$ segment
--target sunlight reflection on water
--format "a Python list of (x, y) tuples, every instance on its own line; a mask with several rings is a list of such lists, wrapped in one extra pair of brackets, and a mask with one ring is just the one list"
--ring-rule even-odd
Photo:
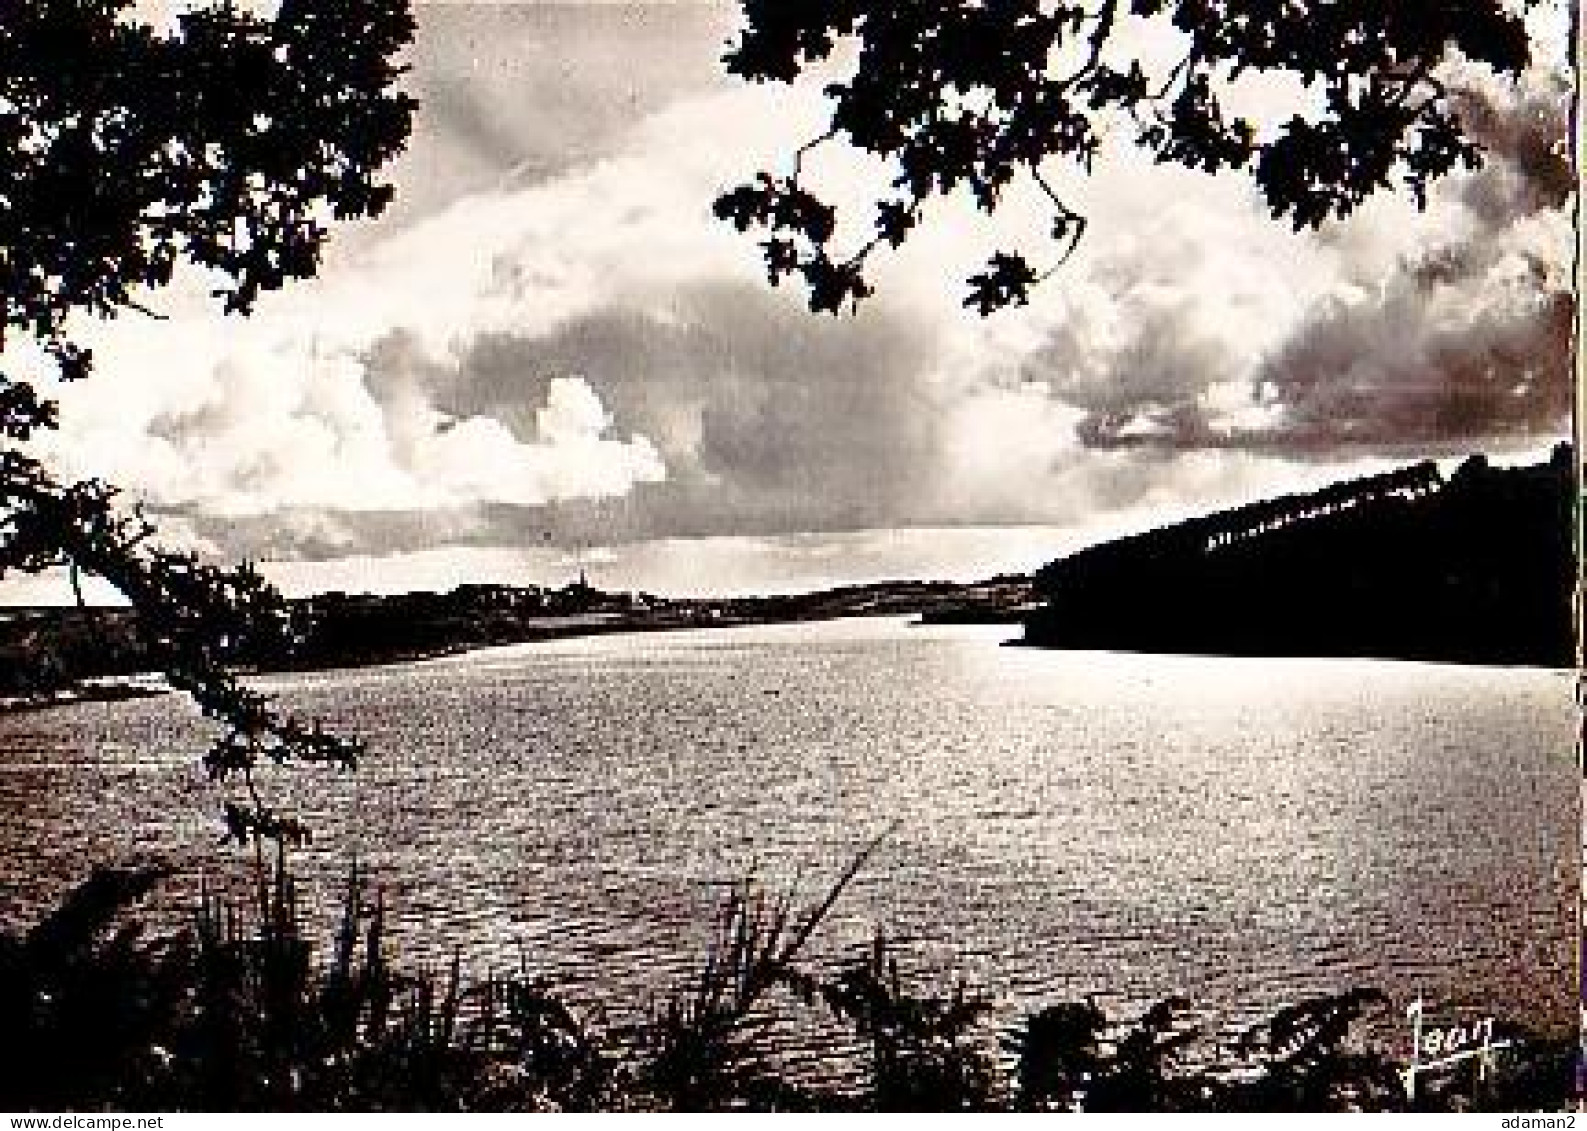
[[(830, 954), (864, 942), (881, 922), (918, 968), (965, 978), (1019, 1006), (1094, 992), (1135, 1002), (1177, 991), (1229, 1012), (1265, 1007), (1302, 993), (1375, 983), (1393, 995), (1561, 1029), (1573, 1023), (1575, 782), (1568, 673), (1350, 661), (1250, 660), (1048, 652), (996, 646), (1009, 630), (871, 621), (597, 638), (490, 651), (435, 663), (265, 679), (291, 706), (352, 728), (370, 741), (373, 756), (355, 776), (303, 776), (299, 793), (321, 838), (303, 868), (329, 888), (354, 850), (386, 889), (405, 953), (439, 965), (460, 942), (476, 972), (528, 962), (587, 999), (635, 1000), (679, 975), (698, 955), (721, 884), (752, 872), (778, 887), (795, 882), (812, 898), (871, 835), (900, 822), (820, 938)], [(185, 866), (160, 908), (185, 915), (202, 860), (211, 877), (241, 872), (216, 843), (218, 799), (196, 768), (204, 730), (175, 698), (0, 718), (0, 908), (15, 923), (95, 862), (166, 856)]]

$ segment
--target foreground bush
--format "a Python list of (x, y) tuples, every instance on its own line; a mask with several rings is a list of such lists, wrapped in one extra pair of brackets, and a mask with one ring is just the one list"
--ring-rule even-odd
[[(1277, 1111), (1404, 1110), (1408, 1103), (1392, 1057), (1351, 1039), (1359, 1021), (1384, 1001), (1374, 990), (1355, 990), (1286, 1007), (1233, 1043), (1212, 1038), (1187, 1021), (1188, 1003), (1170, 999), (1121, 1024), (1090, 1002), (1048, 1005), (1003, 1032), (993, 1028), (989, 1006), (958, 987), (944, 994), (907, 987), (882, 938), (836, 973), (819, 971), (802, 958), (805, 946), (864, 859), (860, 859), (815, 909), (802, 915), (743, 884), (724, 899), (704, 961), (692, 981), (630, 1024), (590, 1027), (551, 987), (525, 974), (465, 982), (460, 955), (443, 975), (397, 972), (386, 960), (384, 912), (355, 870), (348, 883), (340, 930), (323, 956), (303, 937), (293, 884), (283, 868), (260, 871), (252, 907), (246, 913), (205, 895), (192, 928), (149, 940), (126, 912), (165, 877), (158, 869), (99, 871), (20, 937), (0, 935), (0, 1017), (7, 1019), (9, 1054), (0, 1065), (0, 1110), (776, 1110)], [(1570, 1097), (1572, 1046), (1533, 1039), (1505, 1052), (1499, 1071), (1479, 1081), (1473, 1063), (1424, 1085), (1414, 1106), (1425, 1110), (1562, 1108)], [(779, 1068), (770, 1027), (804, 1024), (848, 1066), (843, 1083), (810, 1084)]]

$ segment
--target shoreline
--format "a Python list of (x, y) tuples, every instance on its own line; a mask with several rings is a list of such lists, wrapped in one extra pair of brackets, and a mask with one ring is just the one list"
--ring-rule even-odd
[(32, 713), (90, 703), (113, 702), (163, 697), (175, 693), (154, 673), (141, 673), (137, 675), (95, 678), (34, 695), (0, 697), (0, 715)]
[[(840, 609), (826, 615), (770, 616), (729, 615), (716, 617), (624, 617), (619, 614), (607, 619), (594, 619), (576, 614), (563, 618), (547, 618), (530, 629), (495, 638), (455, 642), (430, 648), (396, 649), (377, 655), (327, 657), (325, 661), (237, 668), (239, 675), (255, 677), (352, 671), (457, 658), (488, 649), (534, 645), (595, 636), (742, 628), (824, 622), (850, 618), (909, 617), (911, 624), (941, 623), (928, 620), (917, 611)], [(83, 704), (155, 698), (176, 693), (157, 672), (145, 672), (120, 676), (93, 677), (36, 695), (0, 696), (0, 716), (64, 708)]]
[[(566, 623), (536, 625), (534, 630), (491, 639), (458, 642), (427, 649), (401, 649), (379, 655), (327, 658), (327, 662), (310, 662), (238, 669), (243, 676), (260, 677), (353, 671), (459, 658), (490, 649), (522, 647), (597, 636), (783, 626), (847, 619), (908, 618), (909, 627), (970, 624), (1013, 627), (1021, 622), (1005, 615), (960, 615), (891, 609), (857, 610), (834, 610), (827, 615), (771, 616), (726, 616), (714, 619), (688, 618), (585, 619), (575, 615), (566, 618)], [(95, 677), (40, 694), (0, 696), (0, 716), (52, 710), (92, 703), (107, 703), (164, 697), (175, 693), (157, 672), (144, 672), (120, 676)], [(1216, 652), (1163, 652), (1134, 648), (1110, 648), (1098, 650), (1120, 654), (1184, 656), (1203, 659), (1354, 660), (1571, 673), (1572, 669), (1547, 664), (1410, 656)], [(1040, 651), (1092, 651), (1086, 648), (1065, 648), (1014, 636), (998, 642), (999, 646)]]

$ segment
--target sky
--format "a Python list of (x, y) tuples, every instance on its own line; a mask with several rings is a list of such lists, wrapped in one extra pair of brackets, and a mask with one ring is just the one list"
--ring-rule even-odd
[[(68, 472), (117, 482), (158, 518), (166, 540), (222, 558), (252, 558), (289, 591), (440, 588), (466, 581), (563, 584), (582, 565), (597, 585), (675, 593), (783, 590), (878, 577), (973, 577), (1034, 566), (1106, 534), (1423, 458), (1480, 450), (1521, 459), (1568, 433), (1570, 194), (1561, 23), (1547, 24), (1542, 62), (1517, 88), (1454, 71), (1466, 122), (1491, 152), (1485, 168), (1440, 183), (1427, 210), (1384, 196), (1348, 222), (1297, 235), (1269, 218), (1247, 182), (1152, 166), (1124, 146), (1066, 189), (1091, 221), (1081, 251), (1037, 291), (1030, 306), (982, 319), (961, 307), (965, 279), (993, 248), (1018, 240), (1040, 261), (1043, 211), (1034, 193), (1016, 194), (995, 224), (955, 201), (936, 210), (922, 235), (877, 270), (878, 295), (855, 318), (810, 315), (797, 291), (768, 288), (754, 241), (711, 219), (714, 196), (763, 168), (779, 169), (823, 121), (818, 88), (752, 87), (726, 77), (718, 60), (738, 21), (733, 4), (421, 4), (406, 86), (421, 103), (411, 146), (392, 171), (399, 198), (385, 217), (339, 230), (318, 279), (269, 297), (247, 321), (215, 312), (195, 277), (149, 300), (167, 319), (127, 318), (84, 328), (99, 360), (96, 379), (61, 391), (63, 427), (46, 448)], [(878, 173), (839, 153), (814, 168), (838, 199), (860, 199)], [(51, 600), (64, 590), (50, 579), (5, 583), (9, 600)], [(144, 0), (142, 15), (166, 18), (171, 5)]]

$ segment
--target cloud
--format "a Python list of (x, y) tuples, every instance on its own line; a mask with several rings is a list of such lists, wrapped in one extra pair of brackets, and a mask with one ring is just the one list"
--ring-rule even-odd
[(486, 504), (533, 506), (570, 498), (614, 496), (666, 476), (660, 456), (647, 438), (611, 436), (612, 418), (588, 383), (575, 375), (536, 376), (521, 393), (532, 425), (520, 436), (492, 417), (446, 413), (428, 401), (416, 381), (399, 388), (389, 378), (379, 398), (362, 379), (368, 365), (381, 364), (383, 373), (445, 369), (400, 336), (385, 345), (379, 357), (360, 359), (344, 356), (313, 358), (238, 351), (216, 366), (204, 397), (151, 415), (139, 442), (99, 452), (99, 468), (115, 479), (137, 483), (158, 510), (232, 521), (240, 517), (311, 511), (444, 511)]
[(1573, 303), (1566, 267), (1573, 238), (1566, 207), (1575, 181), (1565, 151), (1570, 90), (1560, 79), (1533, 75), (1519, 91), (1469, 86), (1456, 91), (1456, 104), (1468, 128), (1489, 153), (1485, 168), (1449, 183), (1442, 191), (1451, 229), (1421, 246), (1406, 248), (1368, 293), (1330, 299), (1317, 305), (1257, 371), (1257, 396), (1277, 410), (1278, 425), (1257, 442), (1334, 446), (1368, 443), (1417, 443), (1436, 446), (1558, 435), (1568, 418), (1572, 400), (1569, 358)]
[[(937, 414), (918, 378), (932, 354), (933, 327), (919, 316), (882, 306), (851, 322), (810, 318), (791, 296), (770, 293), (756, 284), (711, 282), (689, 284), (650, 306), (616, 305), (592, 311), (539, 336), (492, 334), (476, 339), (465, 361), (465, 379), (442, 394), (457, 411), (483, 411), (522, 418), (516, 374), (530, 367), (577, 367), (626, 420), (655, 438), (680, 477), (717, 490), (716, 503), (700, 500), (702, 511), (720, 507), (735, 490), (784, 508), (856, 508), (875, 518), (894, 515), (935, 466)], [(817, 500), (839, 488), (847, 498)]]
[(607, 157), (637, 121), (657, 106), (727, 85), (716, 58), (736, 16), (734, 7), (715, 4), (476, 4), (428, 4), (420, 5), (407, 87), (421, 105), (410, 147), (396, 168), (402, 190), (390, 220), (408, 224), (466, 195), (515, 183), (536, 184)]
[[(797, 294), (767, 288), (752, 243), (709, 217), (713, 196), (818, 131), (822, 100), (811, 90), (715, 89), (713, 9), (674, 26), (671, 12), (610, 8), (599, 18), (552, 7), (531, 16), (458, 10), (444, 26), (427, 9), (415, 77), (430, 95), (404, 183), (412, 210), (345, 243), (319, 280), (270, 298), (247, 323), (186, 314), (158, 324), (121, 321), (96, 333), (102, 376), (67, 395), (57, 454), (74, 470), (122, 481), (201, 540), (233, 554), (310, 560), (448, 547), (592, 546), (729, 535), (769, 539), (877, 529), (1039, 524), (1076, 528), (1183, 513), (1395, 461), (1410, 449), (1552, 438), (1565, 423), (1569, 171), (1559, 168), (1560, 88), (1462, 86), (1465, 112), (1494, 154), (1486, 169), (1446, 182), (1425, 214), (1389, 198), (1319, 235), (1297, 235), (1272, 222), (1245, 183), (1157, 167), (1131, 151), (1108, 158), (1077, 191), (1092, 221), (1083, 249), (1022, 308), (982, 322), (960, 309), (962, 280), (1004, 234), (1042, 236), (1042, 201), (1018, 196), (991, 230), (965, 205), (947, 203), (911, 245), (881, 266), (878, 299), (856, 319), (811, 317)], [(851, 163), (832, 158), (819, 169), (841, 196), (860, 197), (870, 181)]]
[(1024, 377), (1044, 383), (1058, 402), (1079, 409), (1078, 437), (1092, 448), (1243, 449), (1312, 460), (1415, 448), (1430, 452), (1549, 439), (1565, 432), (1570, 410), (1569, 338), (1574, 310), (1566, 271), (1573, 237), (1566, 208), (1575, 181), (1565, 151), (1569, 87), (1555, 76), (1532, 73), (1518, 89), (1461, 75), (1454, 99), (1473, 136), (1489, 151), (1485, 167), (1441, 183), (1426, 213), (1395, 197), (1376, 199), (1356, 217), (1304, 240), (1259, 230), (1255, 203), (1230, 199), (1219, 219), (1181, 197), (1160, 216), (1140, 216), (1139, 240), (1111, 240), (1089, 263), (1060, 320), (1025, 361)]
[[(473, 543), (586, 542), (667, 536), (866, 528), (916, 522), (938, 494), (938, 416), (917, 380), (930, 355), (931, 327), (904, 314), (877, 310), (852, 323), (810, 318), (792, 299), (746, 284), (713, 283), (684, 288), (658, 305), (623, 304), (597, 309), (535, 335), (489, 330), (457, 341), (443, 362), (407, 330), (392, 331), (361, 355), (362, 384), (390, 465), (411, 481), (379, 506), (369, 484), (337, 477), (330, 461), (313, 461), (332, 481), (350, 485), (339, 506), (265, 486), (252, 476), (244, 487), (300, 518), (274, 527), (265, 516), (246, 530), (251, 552), (287, 557), (318, 553), (333, 545), (415, 546), (439, 536), (439, 527), (423, 518), (425, 498), (450, 512), (444, 536)], [(228, 423), (244, 413), (205, 405), (157, 429), (188, 444), (179, 462), (201, 462), (204, 452), (227, 452), (231, 465), (212, 478), (225, 482), (250, 471), (247, 440)], [(534, 491), (508, 491), (504, 468), (518, 468)], [(604, 437), (616, 418), (636, 435), (626, 442)], [(578, 373), (542, 383), (533, 374)], [(207, 499), (196, 509), (217, 511)]]
[(1350, 445), (1418, 444), (1438, 449), (1512, 439), (1534, 439), (1561, 434), (1571, 408), (1569, 355), (1573, 310), (1569, 292), (1550, 282), (1544, 261), (1515, 249), (1486, 251), (1463, 260), (1464, 247), (1439, 260), (1424, 261), (1387, 280), (1381, 292), (1364, 301), (1332, 303), (1318, 310), (1259, 370), (1259, 395), (1282, 414), (1276, 428), (1235, 437), (1238, 441), (1271, 446), (1337, 448)]

